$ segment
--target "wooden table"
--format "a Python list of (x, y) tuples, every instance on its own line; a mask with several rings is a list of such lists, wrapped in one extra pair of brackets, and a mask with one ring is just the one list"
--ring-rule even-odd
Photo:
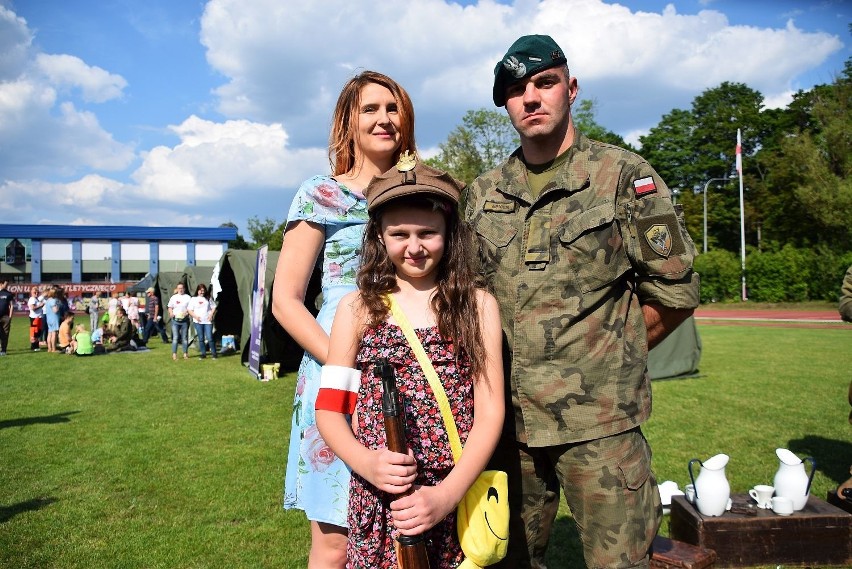
[(844, 565), (852, 563), (852, 515), (811, 495), (804, 509), (787, 516), (780, 516), (771, 511), (758, 508), (748, 494), (736, 495), (732, 497), (732, 510), (718, 517), (704, 516), (682, 496), (674, 496), (671, 504), (670, 527), (672, 539), (714, 550), (717, 555), (717, 567), (742, 567), (756, 565), (783, 564), (806, 565), (810, 564), (833, 565)]

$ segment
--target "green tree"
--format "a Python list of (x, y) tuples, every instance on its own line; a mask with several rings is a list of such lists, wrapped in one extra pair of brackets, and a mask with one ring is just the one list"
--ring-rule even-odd
[(765, 196), (769, 205), (764, 232), (770, 241), (805, 246), (824, 244), (836, 251), (846, 251), (852, 248), (852, 182), (852, 138), (849, 119), (852, 100), (852, 60), (847, 60), (843, 74), (830, 85), (821, 85), (805, 93), (799, 92), (790, 107), (778, 122), (790, 128), (777, 131), (774, 143), (762, 152), (761, 159), (767, 170)]
[(607, 129), (595, 120), (597, 100), (593, 99), (582, 99), (572, 107), (572, 117), (576, 128), (591, 139), (611, 144), (633, 151), (636, 150), (619, 135)]
[[(767, 119), (762, 115), (763, 95), (741, 83), (724, 82), (719, 86), (705, 91), (694, 99), (690, 111), (676, 109), (664, 116), (660, 124), (640, 139), (643, 155), (672, 188), (693, 189), (692, 193), (684, 191), (682, 201), (691, 235), (697, 240), (703, 234), (703, 196), (694, 194), (702, 190), (707, 180), (735, 176), (736, 129), (742, 130), (742, 153), (744, 164), (744, 185), (748, 193), (757, 176), (755, 163), (751, 159), (762, 145), (768, 134)], [(713, 186), (708, 193), (708, 230), (713, 242), (730, 251), (738, 251), (740, 246), (739, 197), (735, 184)], [(756, 243), (756, 224), (761, 218), (762, 210), (746, 197), (746, 218), (751, 224), (747, 233)]]
[(257, 249), (264, 245), (268, 245), (270, 251), (276, 251), (280, 250), (283, 242), (283, 234), (286, 227), (286, 221), (276, 224), (275, 220), (267, 217), (261, 221), (257, 216), (252, 216), (248, 221), (248, 230), (251, 240), (251, 248)]
[(505, 160), (519, 144), (519, 139), (505, 112), (482, 108), (478, 110), (468, 110), (462, 120), (462, 124), (452, 131), (445, 142), (439, 144), (439, 155), (425, 161), (430, 165), (446, 171), (458, 179), (468, 184), (482, 173), (495, 167)]
[(229, 221), (222, 224), (218, 227), (228, 227), (232, 228), (237, 229), (237, 235), (235, 239), (228, 242), (228, 249), (250, 249), (249, 245), (241, 234), (239, 233), (238, 226), (232, 222)]

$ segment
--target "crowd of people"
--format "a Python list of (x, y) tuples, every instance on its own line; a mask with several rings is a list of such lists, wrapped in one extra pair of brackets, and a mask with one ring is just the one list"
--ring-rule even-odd
[[(161, 302), (154, 288), (148, 288), (143, 299), (130, 292), (106, 294), (95, 292), (88, 298), (70, 302), (62, 286), (49, 285), (31, 286), (26, 306), (29, 319), (29, 349), (34, 352), (45, 350), (50, 353), (76, 354), (81, 356), (120, 351), (134, 351), (147, 346), (151, 337), (159, 335), (163, 343), (172, 345), (173, 359), (177, 359), (176, 350), (179, 342), (183, 347), (183, 357), (188, 359), (190, 342), (189, 323), (193, 323), (201, 359), (206, 359), (208, 352), (213, 359), (218, 358), (213, 333), (213, 319), (217, 305), (209, 295), (209, 286), (202, 284), (197, 286), (195, 298), (184, 294), (184, 284), (178, 284), (169, 300), (168, 308), (172, 326), (172, 339), (170, 340), (165, 327)], [(0, 279), (0, 356), (6, 356), (12, 318), (16, 303), (15, 295), (8, 291), (8, 283)]]

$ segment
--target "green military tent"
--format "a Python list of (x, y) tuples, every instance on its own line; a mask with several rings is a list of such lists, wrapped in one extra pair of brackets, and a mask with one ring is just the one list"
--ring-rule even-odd
[(702, 350), (701, 341), (695, 322), (695, 318), (691, 316), (666, 338), (649, 352), (648, 361), (648, 372), (651, 379), (659, 379), (689, 376), (697, 372)]
[[(176, 286), (181, 282), (184, 286), (187, 294), (193, 296), (195, 288), (198, 284), (211, 284), (214, 267), (202, 267), (191, 265), (185, 267), (183, 272), (159, 272), (156, 276), (152, 286), (155, 290), (155, 294), (160, 298), (161, 304), (161, 313), (164, 325), (168, 325), (170, 318), (167, 308), (169, 300), (174, 293)], [(190, 326), (190, 337), (193, 333), (192, 326)]]
[[(217, 311), (213, 322), (218, 334), (235, 336), (244, 364), (248, 359), (248, 347), (251, 331), (250, 313), (257, 258), (257, 250), (228, 250), (222, 256), (213, 271), (212, 285), (217, 304)], [(272, 314), (271, 303), (275, 273), (279, 255), (278, 251), (269, 251), (267, 255), (263, 309), (261, 355), (261, 363), (279, 362), (284, 370), (293, 370), (297, 368), (303, 352), (296, 342), (285, 332)], [(306, 305), (313, 314), (317, 313), (315, 302), (320, 289), (320, 273), (315, 270), (308, 288)]]
[(183, 274), (183, 281), (185, 285), (187, 294), (194, 297), (196, 288), (200, 283), (210, 287), (212, 283), (212, 276), (215, 268), (211, 266), (204, 266), (190, 265), (185, 267)]
[(159, 272), (156, 276), (155, 282), (153, 286), (155, 293), (161, 300), (161, 314), (163, 318), (163, 324), (167, 326), (167, 331), (170, 318), (166, 307), (169, 300), (174, 293), (177, 284), (183, 282), (186, 286), (182, 272), (170, 272)]

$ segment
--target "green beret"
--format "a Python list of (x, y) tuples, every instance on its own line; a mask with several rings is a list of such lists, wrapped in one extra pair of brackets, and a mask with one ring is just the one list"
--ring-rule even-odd
[(567, 60), (564, 53), (555, 41), (549, 35), (528, 35), (520, 38), (513, 43), (504, 56), (494, 69), (493, 101), (497, 107), (505, 106), (505, 92), (507, 87), (527, 77), (545, 69), (566, 64)]

